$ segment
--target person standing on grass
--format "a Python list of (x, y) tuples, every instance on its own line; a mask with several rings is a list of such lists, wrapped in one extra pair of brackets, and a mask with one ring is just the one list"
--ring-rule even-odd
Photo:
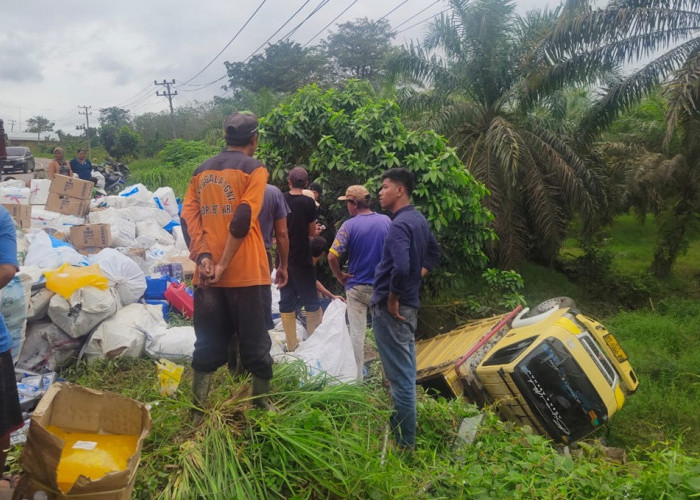
[[(346, 293), (349, 330), (358, 371), (357, 380), (362, 382), (364, 363), (364, 344), (367, 326), (368, 309), (373, 292), (373, 284), (376, 267), (381, 260), (384, 243), (391, 221), (386, 215), (375, 213), (370, 208), (371, 195), (364, 186), (354, 185), (347, 188), (345, 195), (337, 199), (346, 202), (348, 211), (351, 217), (342, 224), (328, 253), (328, 265), (339, 283), (344, 286)], [(342, 272), (340, 264), (340, 256), (348, 254), (348, 272)]]
[(86, 158), (87, 154), (86, 150), (81, 148), (77, 152), (77, 157), (72, 159), (70, 162), (70, 166), (73, 172), (73, 173), (77, 174), (80, 179), (88, 181), (92, 181), (92, 165), (90, 161)]
[(394, 411), (389, 421), (400, 449), (412, 449), (415, 445), (416, 423), (416, 378), (415, 335), (417, 324), (417, 311), (420, 304), (419, 291), (423, 276), (436, 265), (439, 259), (439, 249), (436, 239), (429, 229), (426, 219), (409, 202), (415, 183), (413, 174), (404, 168), (393, 168), (383, 173), (379, 200), (381, 207), (392, 214), (392, 220), (383, 250), (382, 258), (376, 269), (373, 294), (371, 300), (372, 324), (378, 350), (394, 403)]
[[(13, 489), (15, 485), (15, 478), (2, 475), (10, 445), (10, 434), (23, 426), (23, 421), (16, 384), (13, 359), (11, 353), (12, 341), (4, 319), (0, 314), (0, 476), (0, 489)], [(13, 278), (18, 269), (15, 224), (10, 214), (4, 207), (0, 206), (0, 288), (4, 288)]]
[[(197, 408), (203, 407), (209, 392), (213, 373), (228, 361), (230, 343), (237, 334), (242, 367), (252, 374), (253, 401), (256, 406), (270, 410), (275, 409), (268, 397), (272, 375), (271, 340), (266, 328), (263, 293), (270, 285), (270, 273), (258, 217), (262, 207), (268, 174), (264, 165), (252, 157), (258, 146), (258, 119), (252, 113), (233, 113), (224, 122), (226, 149), (216, 156), (205, 161), (193, 173), (182, 208), (183, 231), (188, 234), (191, 259), (196, 262), (193, 324), (196, 336), (192, 364), (194, 372), (193, 387), (193, 401)], [(278, 286), (284, 286), (284, 272), (278, 275)], [(201, 409), (193, 412), (194, 421), (201, 419)]]
[(289, 191), (284, 193), (285, 199), (291, 211), (287, 218), (287, 224), (289, 236), (289, 252), (288, 283), (280, 292), (280, 300), (279, 307), (286, 338), (287, 351), (291, 352), (295, 350), (298, 344), (296, 329), (296, 318), (295, 311), (297, 303), (301, 303), (306, 309), (307, 332), (310, 336), (321, 322), (323, 313), (316, 289), (316, 277), (310, 249), (310, 238), (315, 236), (316, 232), (317, 208), (315, 200), (303, 194), (303, 190), (308, 186), (308, 173), (304, 168), (299, 166), (291, 169), (288, 176)]

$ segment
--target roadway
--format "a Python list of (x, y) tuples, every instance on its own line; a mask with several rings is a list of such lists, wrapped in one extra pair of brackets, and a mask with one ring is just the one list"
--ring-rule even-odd
[(47, 158), (35, 158), (35, 171), (26, 173), (18, 172), (3, 172), (1, 176), (3, 181), (11, 178), (23, 180), (28, 185), (33, 178), (46, 178), (46, 175), (48, 164), (51, 160)]

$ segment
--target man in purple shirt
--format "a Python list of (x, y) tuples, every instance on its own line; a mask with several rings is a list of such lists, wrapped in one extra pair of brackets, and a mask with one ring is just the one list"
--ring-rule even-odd
[[(367, 315), (373, 291), (372, 285), (376, 267), (381, 259), (384, 243), (391, 221), (386, 215), (375, 213), (370, 208), (371, 197), (367, 189), (360, 185), (354, 185), (347, 188), (345, 195), (337, 198), (347, 203), (347, 208), (351, 218), (342, 223), (328, 254), (328, 263), (337, 280), (345, 287), (347, 300), (349, 330), (358, 371), (357, 378), (360, 382), (363, 378), (364, 356), (364, 343), (367, 325)], [(348, 254), (348, 272), (342, 272), (339, 259), (344, 254)]]
[(410, 196), (415, 183), (413, 174), (404, 168), (392, 168), (383, 174), (379, 200), (382, 208), (391, 212), (393, 218), (384, 246), (382, 258), (376, 269), (371, 307), (373, 330), (385, 374), (391, 385), (390, 389), (394, 403), (394, 411), (390, 421), (399, 448), (412, 449), (415, 445), (416, 419), (416, 387), (415, 333), (417, 325), (417, 311), (420, 304), (419, 291), (423, 276), (436, 265), (439, 259), (439, 250), (436, 239), (430, 231), (425, 217), (414, 209), (410, 202)]

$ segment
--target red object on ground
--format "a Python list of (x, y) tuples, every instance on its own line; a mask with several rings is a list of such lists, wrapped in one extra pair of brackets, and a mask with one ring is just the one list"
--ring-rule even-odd
[(166, 300), (168, 300), (173, 307), (187, 318), (193, 318), (194, 306), (192, 291), (182, 282), (178, 283), (174, 282), (170, 282), (164, 294)]

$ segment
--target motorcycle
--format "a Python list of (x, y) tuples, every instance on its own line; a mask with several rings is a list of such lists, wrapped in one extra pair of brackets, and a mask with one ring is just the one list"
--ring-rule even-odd
[(93, 166), (93, 177), (95, 181), (95, 189), (103, 194), (118, 194), (126, 185), (126, 181), (131, 173), (128, 166), (122, 163), (109, 161), (106, 161), (98, 165)]

